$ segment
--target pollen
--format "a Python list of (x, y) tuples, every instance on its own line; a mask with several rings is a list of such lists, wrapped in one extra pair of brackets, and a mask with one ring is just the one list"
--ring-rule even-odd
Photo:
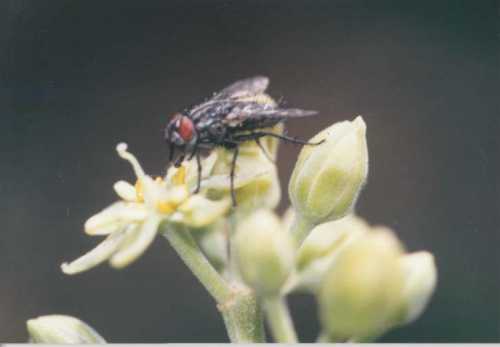
[(137, 201), (140, 202), (144, 202), (143, 187), (143, 185), (140, 179), (138, 179), (135, 184), (136, 196)]
[(155, 179), (155, 183), (156, 183), (164, 187), (166, 186), (166, 183), (162, 177), (158, 176)]
[(176, 207), (176, 204), (172, 203), (173, 202), (160, 201), (156, 203), (156, 208), (160, 213), (169, 214), (175, 211)]
[(178, 186), (180, 185), (184, 185), (186, 182), (186, 170), (185, 166), (180, 166), (173, 176), (172, 179), (173, 184)]

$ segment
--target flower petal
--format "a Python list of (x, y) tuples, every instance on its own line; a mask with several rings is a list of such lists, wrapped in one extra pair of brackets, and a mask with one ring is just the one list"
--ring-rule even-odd
[(115, 183), (113, 187), (117, 195), (122, 199), (126, 201), (132, 202), (136, 202), (137, 200), (137, 193), (135, 187), (131, 184), (125, 181), (121, 180)]
[(143, 254), (153, 241), (158, 229), (158, 227), (162, 219), (161, 215), (151, 214), (145, 221), (128, 236), (126, 241), (121, 246), (119, 250), (111, 257), (110, 262), (111, 266), (118, 268), (122, 268), (130, 264)]
[(210, 200), (199, 195), (194, 195), (177, 209), (184, 215), (181, 222), (191, 227), (198, 228), (211, 224), (224, 215), (229, 209), (231, 205), (230, 199), (226, 198), (221, 200)]
[(106, 235), (122, 228), (126, 223), (142, 221), (147, 215), (147, 211), (143, 205), (136, 203), (119, 201), (111, 205), (87, 220), (85, 224), (85, 232), (90, 235)]
[(70, 275), (80, 273), (96, 266), (110, 258), (110, 257), (118, 248), (123, 241), (126, 235), (123, 230), (119, 230), (110, 235), (102, 242), (93, 249), (84, 255), (70, 263), (63, 263), (61, 266), (62, 271), (66, 274)]
[[(237, 189), (247, 185), (260, 178), (265, 179), (267, 175), (271, 173), (271, 170), (266, 168), (266, 170), (262, 170), (238, 173), (235, 177), (234, 184), (235, 189)], [(226, 174), (220, 174), (216, 175), (213, 175), (206, 180), (202, 182), (202, 187), (205, 188), (221, 190), (226, 190), (226, 191), (230, 189), (230, 176)]]

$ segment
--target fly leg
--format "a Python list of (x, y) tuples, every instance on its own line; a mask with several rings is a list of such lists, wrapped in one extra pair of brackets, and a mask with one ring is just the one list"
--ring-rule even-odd
[(236, 164), (237, 159), (239, 152), (239, 147), (235, 145), (234, 149), (230, 173), (230, 187), (232, 202), (233, 207), (236, 207), (236, 196), (234, 186), (234, 180)]
[(259, 137), (255, 138), (255, 141), (259, 148), (260, 148), (264, 155), (270, 162), (275, 163), (275, 161), (267, 151), (262, 144)]
[(318, 145), (322, 144), (325, 140), (322, 140), (318, 142), (310, 142), (283, 135), (275, 134), (277, 133), (265, 132), (253, 132), (255, 133), (250, 134), (258, 137), (269, 136), (277, 138), (291, 143), (307, 145)]
[(191, 160), (194, 156), (196, 157), (197, 169), (197, 184), (196, 188), (193, 193), (196, 194), (200, 191), (201, 185), (202, 167), (200, 155), (198, 150), (199, 146), (199, 141), (196, 141), (192, 150), (191, 154), (187, 160)]
[(170, 143), (169, 150), (169, 163), (173, 161), (175, 153), (175, 147), (173, 143)]
[(197, 186), (194, 192), (194, 194), (196, 194), (200, 191), (202, 174), (202, 170), (201, 159), (199, 153), (197, 152), (195, 156), (196, 156), (197, 168)]

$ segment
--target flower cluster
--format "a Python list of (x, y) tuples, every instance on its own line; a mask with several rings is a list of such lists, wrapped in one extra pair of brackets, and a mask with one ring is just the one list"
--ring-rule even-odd
[[(187, 160), (178, 168), (170, 167), (164, 177), (152, 177), (146, 174), (136, 158), (128, 152), (125, 143), (117, 146), (117, 154), (132, 165), (137, 180), (134, 184), (123, 181), (115, 182), (114, 189), (120, 200), (88, 219), (84, 226), (87, 234), (108, 236), (96, 248), (72, 262), (63, 264), (62, 269), (65, 274), (76, 274), (109, 260), (111, 267), (122, 268), (130, 264), (143, 254), (158, 234), (164, 235), (186, 264), (217, 302), (232, 342), (262, 342), (264, 338), (261, 330), (260, 311), (262, 307), (275, 342), (297, 342), (297, 337), (286, 301), (286, 295), (297, 290), (315, 296), (322, 329), (318, 341), (371, 341), (393, 328), (413, 321), (420, 316), (433, 293), (438, 277), (432, 254), (425, 252), (407, 253), (393, 230), (380, 226), (372, 226), (354, 213), (354, 206), (368, 176), (368, 152), (365, 121), (359, 116), (353, 120), (336, 123), (312, 137), (311, 141), (320, 145), (304, 145), (293, 171), (288, 190), (292, 207), (280, 218), (274, 211), (280, 200), (281, 193), (275, 161), (279, 142), (270, 136), (259, 143), (241, 144), (235, 178), (236, 208), (232, 208), (229, 177), (231, 169), (232, 151), (219, 147), (201, 161), (201, 190), (194, 195), (198, 172), (197, 161)], [(65, 329), (82, 331), (92, 337), (87, 328), (73, 318), (42, 318), (28, 321), (29, 332), (35, 342), (64, 341), (51, 336), (64, 336)], [(284, 130), (278, 126), (269, 130), (279, 134)], [(73, 334), (64, 342), (74, 342)]]

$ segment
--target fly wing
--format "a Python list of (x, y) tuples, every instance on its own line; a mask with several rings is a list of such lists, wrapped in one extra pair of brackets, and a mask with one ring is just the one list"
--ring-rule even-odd
[(250, 98), (263, 93), (269, 84), (269, 78), (262, 76), (258, 76), (249, 78), (238, 81), (225, 88), (208, 100), (191, 108), (188, 113), (191, 118), (196, 121), (206, 116), (211, 109), (213, 115), (224, 116), (226, 115), (225, 111), (232, 107), (238, 99), (245, 98)]
[(225, 88), (218, 93), (214, 95), (213, 100), (228, 99), (234, 99), (254, 96), (263, 93), (267, 88), (269, 84), (269, 78), (262, 76), (257, 76), (255, 77), (249, 78), (238, 81)]
[(306, 110), (290, 108), (290, 109), (277, 108), (275, 109), (267, 110), (262, 112), (259, 116), (266, 117), (279, 118), (283, 119), (290, 118), (295, 118), (313, 116), (318, 114), (318, 112), (313, 110)]
[(297, 109), (272, 108), (268, 105), (264, 105), (253, 102), (241, 103), (233, 108), (229, 114), (224, 118), (224, 123), (232, 127), (247, 128), (247, 130), (262, 128), (272, 126), (289, 118), (294, 118), (312, 116), (317, 114), (317, 111)]

